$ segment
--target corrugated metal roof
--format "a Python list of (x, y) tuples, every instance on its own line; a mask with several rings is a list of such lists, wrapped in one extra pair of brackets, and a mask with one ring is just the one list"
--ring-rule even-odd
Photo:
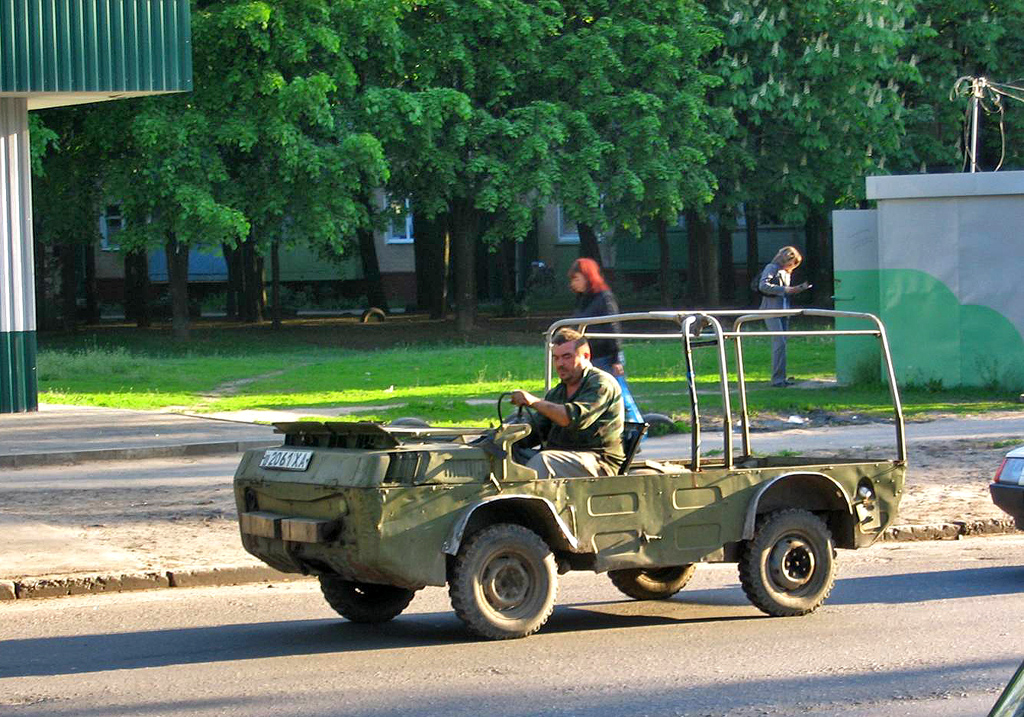
[(182, 91), (192, 89), (191, 41), (189, 0), (0, 0), (0, 93), (59, 93), (66, 94), (126, 92), (139, 93)]

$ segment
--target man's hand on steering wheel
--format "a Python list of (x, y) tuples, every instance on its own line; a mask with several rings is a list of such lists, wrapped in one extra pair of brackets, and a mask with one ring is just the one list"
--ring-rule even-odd
[(520, 390), (516, 390), (511, 393), (510, 400), (514, 406), (530, 408), (541, 399), (528, 392)]

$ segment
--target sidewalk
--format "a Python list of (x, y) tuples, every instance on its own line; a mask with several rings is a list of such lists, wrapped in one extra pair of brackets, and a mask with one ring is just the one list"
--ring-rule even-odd
[(159, 412), (51, 405), (43, 404), (38, 412), (0, 415), (0, 469), (104, 460), (128, 460), (148, 458), (240, 452), (250, 448), (281, 444), (272, 426)]
[[(25, 495), (25, 469), (81, 463), (83, 474), (92, 466), (124, 465), (125, 469), (108, 469), (127, 476), (141, 470), (141, 460), (172, 459), (222, 455), (226, 458), (250, 448), (280, 445), (281, 437), (269, 426), (219, 418), (198, 417), (171, 413), (44, 405), (37, 413), (0, 415), (0, 494), (7, 488), (11, 497)], [(239, 559), (231, 564), (220, 564), (209, 554), (200, 565), (183, 568), (158, 563), (146, 571), (121, 573), (76, 571), (61, 574), (58, 558), (82, 549), (79, 544), (54, 530), (49, 557), (54, 563), (39, 565), (32, 577), (5, 577), (0, 571), (0, 601), (20, 598), (56, 596), (155, 588), (234, 584), (299, 578), (272, 570), (238, 550)], [(908, 444), (931, 447), (967, 437), (1024, 440), (1024, 412), (968, 418), (949, 418), (907, 425)], [(835, 428), (801, 428), (753, 435), (752, 447), (761, 453), (783, 449), (804, 450), (828, 446), (838, 430), (847, 446), (891, 446), (894, 442), (894, 427), (883, 423)], [(1006, 516), (979, 520), (964, 516), (950, 495), (952, 506), (935, 523), (893, 526), (886, 534), (888, 540), (951, 539), (966, 535), (1013, 532), (1013, 522)], [(16, 509), (6, 511), (0, 501), (0, 526), (9, 539), (0, 545), (0, 566), (15, 564), (14, 555), (4, 552), (18, 549), (18, 534), (43, 538), (54, 525), (66, 525), (75, 519), (51, 511), (45, 522), (22, 519)], [(689, 434), (648, 439), (642, 450), (645, 457), (656, 459), (689, 450)], [(204, 551), (213, 541), (238, 540), (233, 522), (233, 506), (227, 506), (219, 520), (221, 532), (204, 529)], [(285, 421), (297, 418), (286, 412), (244, 413), (246, 419)], [(710, 432), (703, 434), (704, 450), (721, 447), (721, 435)], [(215, 477), (222, 493), (229, 492), (231, 467)], [(166, 519), (152, 525), (153, 534), (163, 540), (160, 530), (167, 530)], [(133, 506), (113, 502), (104, 511), (127, 511)], [(46, 470), (62, 473), (64, 480), (76, 480), (78, 475), (51, 467)], [(979, 459), (985, 471), (992, 456)]]

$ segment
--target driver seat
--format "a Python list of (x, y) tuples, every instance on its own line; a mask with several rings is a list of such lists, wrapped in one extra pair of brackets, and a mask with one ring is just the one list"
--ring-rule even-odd
[(641, 423), (635, 422), (625, 422), (622, 434), (622, 444), (625, 457), (619, 468), (619, 475), (625, 475), (629, 467), (639, 448), (641, 440), (649, 429), (649, 424), (646, 422)]

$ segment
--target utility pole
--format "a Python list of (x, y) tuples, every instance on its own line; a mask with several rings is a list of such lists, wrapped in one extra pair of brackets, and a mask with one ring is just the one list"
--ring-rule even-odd
[(972, 102), (971, 135), (970, 145), (971, 173), (978, 172), (979, 135), (980, 104), (984, 89), (988, 83), (985, 77), (973, 78), (972, 83)]

